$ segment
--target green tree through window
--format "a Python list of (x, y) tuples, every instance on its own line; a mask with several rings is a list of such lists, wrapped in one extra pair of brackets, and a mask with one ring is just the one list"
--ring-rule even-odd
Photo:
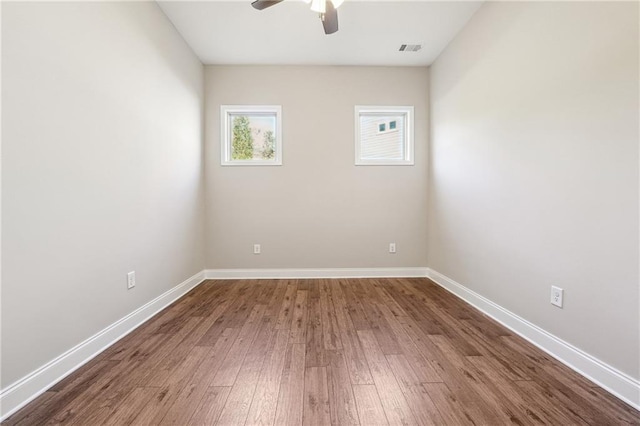
[(263, 159), (273, 159), (275, 154), (275, 139), (273, 131), (269, 130), (264, 133), (264, 148), (261, 154)]
[(253, 137), (251, 132), (249, 119), (245, 116), (236, 116), (233, 120), (232, 158), (234, 160), (249, 160), (253, 158)]

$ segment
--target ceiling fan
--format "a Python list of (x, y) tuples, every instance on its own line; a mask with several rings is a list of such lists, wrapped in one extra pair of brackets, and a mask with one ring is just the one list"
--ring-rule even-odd
[[(305, 0), (307, 3), (311, 2), (311, 10), (318, 13), (322, 22), (325, 34), (332, 34), (338, 31), (338, 23), (337, 8), (342, 4), (344, 0)], [(251, 3), (254, 8), (258, 10), (262, 10), (275, 5), (285, 0), (256, 0)]]

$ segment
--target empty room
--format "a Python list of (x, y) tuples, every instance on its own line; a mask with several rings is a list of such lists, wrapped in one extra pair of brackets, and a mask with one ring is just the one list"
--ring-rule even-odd
[(1, 258), (0, 420), (3, 425), (616, 425), (640, 425), (640, 1), (536, 1), (216, 0), (210, 1), (1, 1)]

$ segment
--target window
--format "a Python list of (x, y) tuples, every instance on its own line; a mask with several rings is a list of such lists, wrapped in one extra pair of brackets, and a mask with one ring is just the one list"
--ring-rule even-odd
[(222, 105), (221, 110), (221, 165), (282, 165), (281, 112), (281, 106), (234, 106)]
[(413, 114), (414, 110), (412, 106), (396, 107), (370, 106), (355, 106), (356, 132), (356, 156), (355, 165), (414, 165), (413, 154), (414, 150), (413, 143)]
[(387, 126), (387, 122), (385, 121), (388, 117), (381, 117), (383, 118), (377, 120), (378, 122), (382, 120), (383, 122), (378, 124), (378, 134), (383, 133), (395, 131), (397, 130), (397, 120), (388, 121), (388, 128)]

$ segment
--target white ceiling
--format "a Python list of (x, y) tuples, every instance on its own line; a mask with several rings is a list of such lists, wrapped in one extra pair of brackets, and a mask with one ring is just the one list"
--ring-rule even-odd
[[(262, 11), (252, 9), (250, 0), (228, 1), (158, 1), (159, 5), (204, 64), (285, 64), (409, 66), (430, 65), (483, 3), (482, 1), (359, 1), (347, 0), (339, 9), (339, 32), (325, 36), (318, 15), (309, 9), (309, 5), (299, 0), (288, 0)], [(424, 47), (418, 52), (398, 52), (399, 46), (405, 43), (421, 43)]]

